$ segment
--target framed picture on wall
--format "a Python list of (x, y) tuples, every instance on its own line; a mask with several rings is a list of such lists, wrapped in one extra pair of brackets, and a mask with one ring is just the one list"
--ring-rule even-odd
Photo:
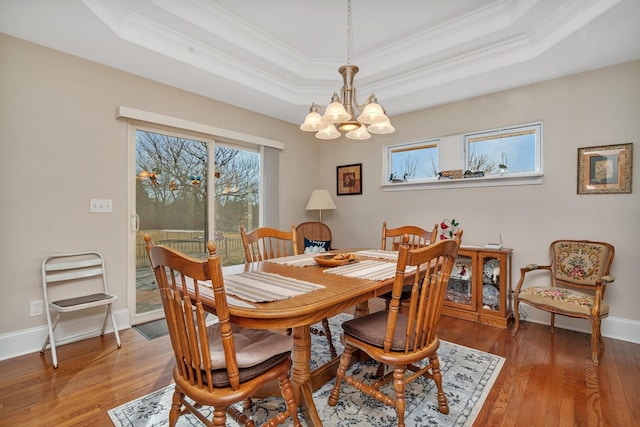
[(633, 143), (624, 144), (578, 148), (578, 173), (577, 194), (597, 194), (632, 193), (632, 181)]
[(356, 164), (337, 166), (337, 196), (346, 195), (353, 195), (362, 194), (362, 163)]

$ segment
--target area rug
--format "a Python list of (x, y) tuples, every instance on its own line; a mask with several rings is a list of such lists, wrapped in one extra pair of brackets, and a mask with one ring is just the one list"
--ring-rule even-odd
[[(451, 410), (447, 416), (438, 411), (435, 386), (433, 381), (421, 378), (414, 381), (405, 390), (407, 403), (405, 419), (408, 426), (471, 426), (483, 404), (504, 363), (504, 358), (441, 340), (438, 353), (443, 377), (443, 386)], [(389, 426), (398, 425), (394, 408), (386, 406), (343, 383), (338, 404), (333, 408), (326, 403), (335, 379), (314, 392), (313, 397), (320, 418), (325, 426), (337, 427), (356, 426)], [(168, 425), (168, 417), (174, 386), (173, 384), (108, 411), (113, 424), (118, 427), (159, 427)], [(282, 399), (278, 398), (254, 400), (251, 415), (258, 426), (283, 409)], [(311, 368), (314, 369), (329, 360), (330, 354), (324, 337), (312, 335), (312, 353)], [(349, 373), (361, 378), (374, 376), (378, 366), (376, 362), (352, 365)], [(345, 314), (330, 319), (331, 329), (335, 338), (334, 343), (339, 354), (343, 348), (338, 338), (342, 332), (339, 325), (350, 317)], [(189, 414), (180, 417), (176, 426), (182, 427), (202, 425), (197, 418)], [(387, 393), (393, 388), (390, 383), (382, 389)], [(209, 417), (212, 411), (205, 407), (202, 411)], [(228, 418), (227, 426), (238, 425)], [(299, 418), (305, 426), (301, 413)]]

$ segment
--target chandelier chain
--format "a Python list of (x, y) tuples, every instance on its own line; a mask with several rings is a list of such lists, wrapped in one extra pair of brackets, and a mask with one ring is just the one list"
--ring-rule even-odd
[(351, 41), (352, 35), (351, 31), (352, 23), (351, 0), (348, 0), (347, 3), (347, 65), (350, 65), (351, 63), (350, 59), (351, 55)]

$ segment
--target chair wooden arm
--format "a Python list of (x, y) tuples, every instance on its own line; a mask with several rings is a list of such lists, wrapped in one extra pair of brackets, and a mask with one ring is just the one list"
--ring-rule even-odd
[(520, 279), (516, 287), (515, 292), (516, 297), (519, 294), (524, 283), (526, 273), (537, 270), (544, 270), (551, 271), (551, 266), (547, 265), (527, 264), (526, 266), (521, 268), (520, 271), (521, 272)]
[(611, 283), (615, 281), (615, 277), (612, 275), (605, 275), (600, 278), (600, 281), (604, 282), (607, 284)]

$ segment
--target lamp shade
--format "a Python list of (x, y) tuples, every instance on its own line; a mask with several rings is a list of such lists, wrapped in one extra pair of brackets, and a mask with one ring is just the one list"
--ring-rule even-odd
[(385, 120), (387, 121), (372, 124), (368, 126), (367, 130), (371, 133), (378, 134), (387, 134), (392, 133), (396, 130), (395, 129), (391, 124), (389, 120)]
[(355, 140), (365, 140), (371, 138), (371, 136), (364, 125), (362, 125), (357, 129), (353, 130), (347, 133), (345, 136), (350, 139)]
[(370, 124), (383, 122), (389, 120), (385, 114), (381, 106), (375, 101), (370, 101), (366, 106), (362, 114), (358, 117), (358, 121), (365, 124)]
[(336, 206), (330, 195), (328, 191), (324, 189), (317, 189), (312, 192), (305, 209), (308, 210), (319, 210), (336, 209)]
[(319, 139), (335, 139), (341, 136), (340, 132), (338, 131), (333, 123), (331, 123), (323, 129), (319, 131), (315, 134), (315, 137)]

